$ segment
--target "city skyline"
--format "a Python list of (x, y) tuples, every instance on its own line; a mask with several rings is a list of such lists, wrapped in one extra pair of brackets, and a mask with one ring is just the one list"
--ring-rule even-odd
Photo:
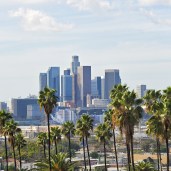
[(169, 46), (171, 42), (170, 38), (171, 32), (171, 14), (169, 13), (171, 6), (170, 0), (164, 2), (160, 0), (129, 0), (125, 2), (117, 0), (89, 0), (85, 1), (81, 0), (24, 0), (7, 0), (0, 3), (0, 44), (0, 74), (1, 85), (0, 92), (0, 101), (6, 101), (10, 98), (25, 97), (31, 94), (37, 94), (39, 90), (39, 73), (47, 70), (48, 67), (56, 66), (61, 68), (61, 73), (70, 66), (71, 59), (73, 55), (78, 55), (80, 60), (81, 66), (92, 66), (92, 79), (96, 76), (104, 76), (106, 69), (119, 69), (122, 82), (127, 84), (131, 89), (135, 89), (138, 84), (145, 84), (150, 89), (164, 89), (171, 84), (170, 74), (171, 60), (171, 50)]

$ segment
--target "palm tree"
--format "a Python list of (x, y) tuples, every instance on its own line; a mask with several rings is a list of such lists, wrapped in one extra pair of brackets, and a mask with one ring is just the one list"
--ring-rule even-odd
[(57, 103), (58, 96), (57, 98), (56, 94), (55, 96), (56, 90), (45, 87), (43, 91), (40, 91), (39, 96), (38, 102), (40, 106), (41, 110), (43, 107), (45, 112), (46, 113), (48, 126), (48, 143), (49, 147), (48, 145), (49, 159), (49, 167), (50, 171), (51, 171), (51, 167), (50, 152), (50, 120), (49, 122), (50, 118), (50, 115), (55, 107), (56, 107)]
[(44, 154), (44, 158), (46, 158), (46, 148), (47, 138), (47, 134), (44, 132), (40, 132), (38, 135), (38, 141), (37, 141), (39, 145), (42, 145), (43, 147)]
[[(11, 119), (12, 119), (12, 117), (11, 113), (9, 113), (4, 110), (3, 110), (1, 111), (0, 112), (0, 134), (2, 134), (2, 130), (5, 125), (5, 123)], [(5, 140), (5, 151), (6, 163), (6, 167), (7, 171), (8, 171), (8, 159), (7, 144), (7, 138), (8, 137), (4, 136)]]
[(8, 136), (8, 140), (13, 150), (13, 155), (14, 161), (15, 171), (16, 171), (17, 165), (16, 167), (16, 162), (15, 147), (15, 136), (14, 138), (15, 133), (18, 133), (22, 131), (20, 130), (22, 129), (18, 128), (17, 127), (18, 124), (13, 120), (11, 120), (7, 122), (6, 123), (3, 129), (3, 134), (6, 136)]
[(142, 161), (143, 162), (138, 162), (135, 167), (136, 171), (156, 171), (156, 170), (152, 164), (151, 163)]
[(111, 132), (110, 131), (110, 126), (106, 123), (102, 123), (104, 124), (99, 124), (97, 128), (95, 129), (95, 133), (97, 138), (99, 141), (99, 142), (103, 143), (104, 149), (104, 153), (105, 167), (105, 171), (107, 171), (106, 155), (106, 142), (109, 141), (112, 136)]
[(146, 108), (146, 111), (150, 114), (152, 114), (151, 118), (146, 122), (147, 128), (147, 134), (152, 136), (155, 137), (157, 145), (157, 151), (158, 167), (158, 171), (159, 169), (161, 164), (160, 160), (161, 156), (160, 151), (160, 143), (159, 139), (164, 135), (163, 129), (164, 131), (162, 120), (162, 115), (164, 106), (163, 105), (162, 99), (162, 95), (160, 91), (150, 90), (148, 91), (147, 91), (145, 96), (144, 97), (144, 104)]
[[(121, 134), (124, 133), (126, 140), (127, 155), (128, 161), (128, 167), (129, 171), (130, 171), (130, 166), (131, 160), (132, 158), (132, 165), (133, 171), (135, 171), (134, 162), (133, 142), (134, 128), (136, 124), (137, 126), (139, 122), (142, 117), (143, 110), (141, 106), (140, 106), (142, 103), (142, 99), (137, 99), (136, 97), (136, 93), (133, 91), (129, 91), (127, 86), (125, 85), (117, 85), (112, 89), (110, 97), (111, 97), (111, 102), (112, 110), (114, 110), (114, 111), (112, 118), (113, 122), (114, 120), (114, 124), (119, 127)], [(131, 155), (130, 153), (131, 150)]]
[(18, 150), (19, 154), (20, 170), (22, 169), (21, 156), (21, 149), (25, 147), (26, 145), (26, 141), (21, 133), (17, 133), (19, 134), (16, 134), (14, 138), (15, 138), (15, 146)]
[(171, 127), (171, 87), (168, 87), (167, 89), (163, 91), (163, 94), (162, 99), (164, 107), (164, 111), (162, 115), (162, 120), (164, 128), (164, 138), (166, 143), (167, 157), (167, 171), (169, 171), (169, 144), (168, 142), (170, 137)]
[(68, 147), (69, 149), (69, 153), (70, 161), (71, 163), (71, 136), (75, 134), (75, 126), (73, 122), (69, 121), (65, 122), (62, 126), (62, 133), (68, 140), (69, 145), (68, 143), (69, 146)]
[(56, 156), (58, 152), (57, 147), (57, 143), (61, 141), (61, 130), (57, 125), (56, 127), (52, 127), (51, 130), (51, 136), (52, 140), (55, 144), (55, 150)]
[[(74, 167), (75, 163), (73, 161), (71, 164), (69, 160), (67, 160), (67, 154), (65, 153), (58, 153), (57, 155), (51, 156), (51, 165), (52, 165), (51, 167), (52, 171), (72, 171)], [(49, 167), (49, 161), (47, 160), (43, 161), (41, 161), (36, 163), (36, 164), (34, 165), (38, 167), (34, 169), (36, 170), (39, 171), (48, 171)]]
[(89, 150), (88, 142), (88, 138), (90, 135), (90, 130), (93, 130), (93, 120), (90, 115), (86, 114), (83, 114), (79, 120), (77, 122), (76, 127), (76, 131), (78, 135), (80, 135), (83, 142), (84, 157), (85, 171), (86, 169), (86, 164), (85, 151), (85, 147), (84, 138), (85, 138), (87, 149), (89, 163), (90, 171), (91, 171), (91, 164)]
[(115, 131), (115, 124), (113, 119), (112, 121), (113, 110), (109, 109), (109, 110), (105, 112), (104, 122), (105, 120), (106, 124), (107, 122), (109, 126), (110, 125), (112, 130), (113, 136), (113, 144), (115, 152), (116, 163), (117, 167), (117, 171), (119, 171), (118, 161), (117, 152), (116, 144)]

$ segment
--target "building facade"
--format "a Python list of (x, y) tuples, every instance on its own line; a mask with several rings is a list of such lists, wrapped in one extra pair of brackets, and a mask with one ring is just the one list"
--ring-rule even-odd
[(146, 85), (137, 85), (136, 89), (136, 93), (138, 98), (142, 98), (145, 94), (147, 89), (146, 90)]
[(47, 73), (40, 73), (39, 76), (39, 91), (42, 91), (46, 86), (47, 88)]
[(101, 98), (101, 77), (96, 77), (92, 80), (91, 81), (91, 93), (92, 97)]
[(120, 84), (121, 84), (121, 80), (120, 76), (119, 71), (118, 69), (109, 69), (105, 70), (105, 99), (110, 99), (110, 92), (115, 85)]

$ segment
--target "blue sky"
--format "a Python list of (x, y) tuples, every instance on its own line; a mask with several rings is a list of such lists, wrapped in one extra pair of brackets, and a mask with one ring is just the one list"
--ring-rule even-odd
[(79, 55), (80, 59), (81, 65), (92, 65), (92, 77), (104, 74), (105, 69), (113, 68), (120, 69), (120, 73), (123, 83), (127, 83), (130, 88), (135, 88), (137, 84), (146, 84), (147, 88), (164, 89), (171, 84), (171, 28), (171, 0), (3, 0), (0, 4), (0, 73), (0, 101), (5, 101), (12, 97), (25, 97), (29, 94), (37, 94), (39, 87), (38, 77), (40, 72), (46, 72), (49, 66), (60, 66), (62, 74), (64, 69), (70, 66), (71, 59), (72, 55)]

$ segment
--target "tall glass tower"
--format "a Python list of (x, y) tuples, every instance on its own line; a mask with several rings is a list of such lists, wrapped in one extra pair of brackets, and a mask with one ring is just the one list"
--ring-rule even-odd
[(79, 57), (77, 56), (72, 56), (71, 70), (72, 75), (73, 74), (77, 74), (77, 67), (80, 66)]
[(110, 98), (109, 95), (110, 97), (110, 92), (115, 85), (120, 84), (121, 84), (121, 79), (119, 74), (119, 70), (117, 69), (108, 69), (106, 70), (105, 71), (105, 99), (109, 99)]
[(39, 78), (39, 91), (43, 90), (47, 85), (47, 73), (40, 73)]
[(56, 94), (60, 99), (60, 67), (51, 67), (48, 69), (47, 76), (47, 86), (50, 88), (52, 88), (56, 90), (57, 91)]

